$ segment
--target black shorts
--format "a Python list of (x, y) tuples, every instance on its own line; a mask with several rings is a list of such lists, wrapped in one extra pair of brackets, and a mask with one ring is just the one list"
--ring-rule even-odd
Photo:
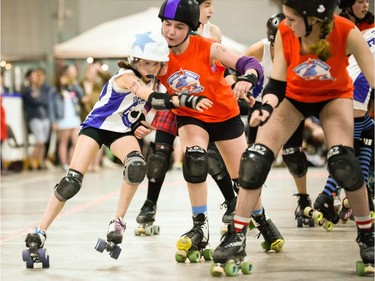
[(289, 98), (285, 98), (290, 102), (292, 103), (297, 110), (303, 114), (305, 118), (312, 116), (319, 118), (319, 115), (321, 111), (326, 104), (331, 101), (331, 100), (315, 103), (308, 103), (300, 102)]
[(108, 146), (106, 147), (110, 148), (111, 144), (116, 141), (116, 140), (125, 136), (132, 135), (133, 135), (131, 132), (125, 133), (111, 132), (113, 131), (104, 130), (91, 127), (87, 127), (89, 128), (82, 129), (79, 134), (85, 135), (93, 139), (98, 143), (99, 147), (99, 148), (103, 145)]
[(237, 138), (244, 133), (244, 125), (239, 115), (223, 122), (211, 123), (204, 122), (195, 118), (183, 116), (177, 116), (177, 127), (180, 128), (186, 125), (193, 124), (198, 126), (204, 129), (209, 135), (209, 141), (212, 142), (227, 140)]

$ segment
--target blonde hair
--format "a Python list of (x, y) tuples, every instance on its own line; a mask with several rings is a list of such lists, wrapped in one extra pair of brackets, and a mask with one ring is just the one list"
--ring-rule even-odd
[(327, 61), (332, 55), (330, 49), (330, 45), (328, 41), (326, 39), (327, 35), (332, 31), (333, 27), (333, 21), (329, 21), (331, 22), (322, 22), (321, 28), (320, 29), (319, 40), (314, 44), (310, 46), (310, 48), (318, 57), (320, 59), (323, 61)]

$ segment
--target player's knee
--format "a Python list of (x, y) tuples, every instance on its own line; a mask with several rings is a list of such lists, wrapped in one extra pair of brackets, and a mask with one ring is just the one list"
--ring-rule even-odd
[(265, 181), (267, 177), (273, 162), (274, 158), (274, 153), (267, 147), (261, 144), (251, 144), (242, 155), (240, 163), (239, 178), (239, 182), (240, 186), (246, 189), (256, 189), (261, 188)]
[(354, 150), (350, 147), (340, 145), (331, 147), (327, 154), (328, 162), (328, 170), (331, 176), (334, 178), (338, 185), (348, 191), (355, 191), (359, 189), (363, 186), (364, 182), (364, 177), (358, 160), (355, 156)]
[(214, 180), (220, 180), (229, 174), (228, 173), (225, 164), (217, 148), (213, 145), (209, 145), (207, 152), (208, 160), (208, 173), (212, 176)]
[(191, 147), (187, 147), (185, 153), (183, 163), (183, 172), (184, 178), (187, 182), (192, 183), (201, 183), (205, 181), (207, 177), (208, 171), (208, 159), (207, 152), (202, 147), (196, 146)]
[(305, 153), (298, 147), (289, 147), (283, 149), (283, 154), (282, 156), (285, 163), (289, 171), (293, 176), (297, 177), (301, 177), (305, 175), (307, 173), (308, 167), (307, 159)]
[(163, 180), (167, 172), (170, 165), (170, 161), (173, 148), (169, 144), (163, 143), (156, 143), (152, 145), (152, 154), (148, 157), (147, 164), (147, 176), (149, 180), (153, 182), (157, 182)]
[(129, 184), (140, 184), (144, 179), (146, 174), (147, 166), (147, 165), (142, 154), (138, 151), (131, 151), (126, 157), (124, 163), (125, 166), (123, 174), (125, 182)]
[(70, 168), (66, 176), (62, 178), (60, 182), (55, 186), (54, 193), (56, 197), (59, 201), (64, 202), (68, 200), (74, 196), (78, 193), (82, 185), (83, 178), (83, 174), (75, 170), (71, 169)]

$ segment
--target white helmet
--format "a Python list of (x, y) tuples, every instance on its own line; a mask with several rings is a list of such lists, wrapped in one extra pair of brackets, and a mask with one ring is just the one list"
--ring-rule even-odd
[(165, 62), (169, 61), (169, 50), (167, 42), (160, 32), (159, 33), (155, 32), (147, 32), (140, 34), (135, 34), (134, 39), (130, 42), (129, 49), (129, 60), (133, 60), (135, 58), (143, 59), (153, 61), (161, 62)]

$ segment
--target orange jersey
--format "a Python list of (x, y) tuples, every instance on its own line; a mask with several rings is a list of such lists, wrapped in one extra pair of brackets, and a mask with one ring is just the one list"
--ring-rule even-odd
[(184, 107), (180, 107), (171, 111), (179, 116), (187, 116), (195, 118), (208, 123), (219, 122), (225, 121), (240, 114), (239, 107), (231, 89), (224, 77), (224, 72), (225, 68), (221, 63), (217, 62), (210, 66), (210, 50), (213, 40), (193, 35), (190, 38), (190, 42), (188, 47), (183, 54), (176, 55), (171, 52), (169, 56), (170, 60), (168, 64), (168, 69), (165, 75), (158, 77), (163, 85), (166, 87), (169, 94), (178, 94), (185, 93), (200, 96), (204, 96), (212, 101), (213, 105), (210, 109), (199, 112), (195, 110)]
[(282, 38), (285, 58), (288, 66), (287, 73), (287, 82), (286, 97), (290, 98), (297, 101), (311, 103), (320, 102), (336, 98), (353, 98), (353, 86), (352, 81), (347, 71), (348, 61), (346, 54), (346, 43), (348, 34), (355, 26), (351, 21), (339, 16), (335, 16), (333, 29), (326, 39), (329, 43), (332, 56), (325, 62), (319, 59), (315, 54), (303, 55), (300, 54), (300, 45), (299, 38), (296, 37), (291, 29), (283, 22), (279, 25), (278, 29)]

